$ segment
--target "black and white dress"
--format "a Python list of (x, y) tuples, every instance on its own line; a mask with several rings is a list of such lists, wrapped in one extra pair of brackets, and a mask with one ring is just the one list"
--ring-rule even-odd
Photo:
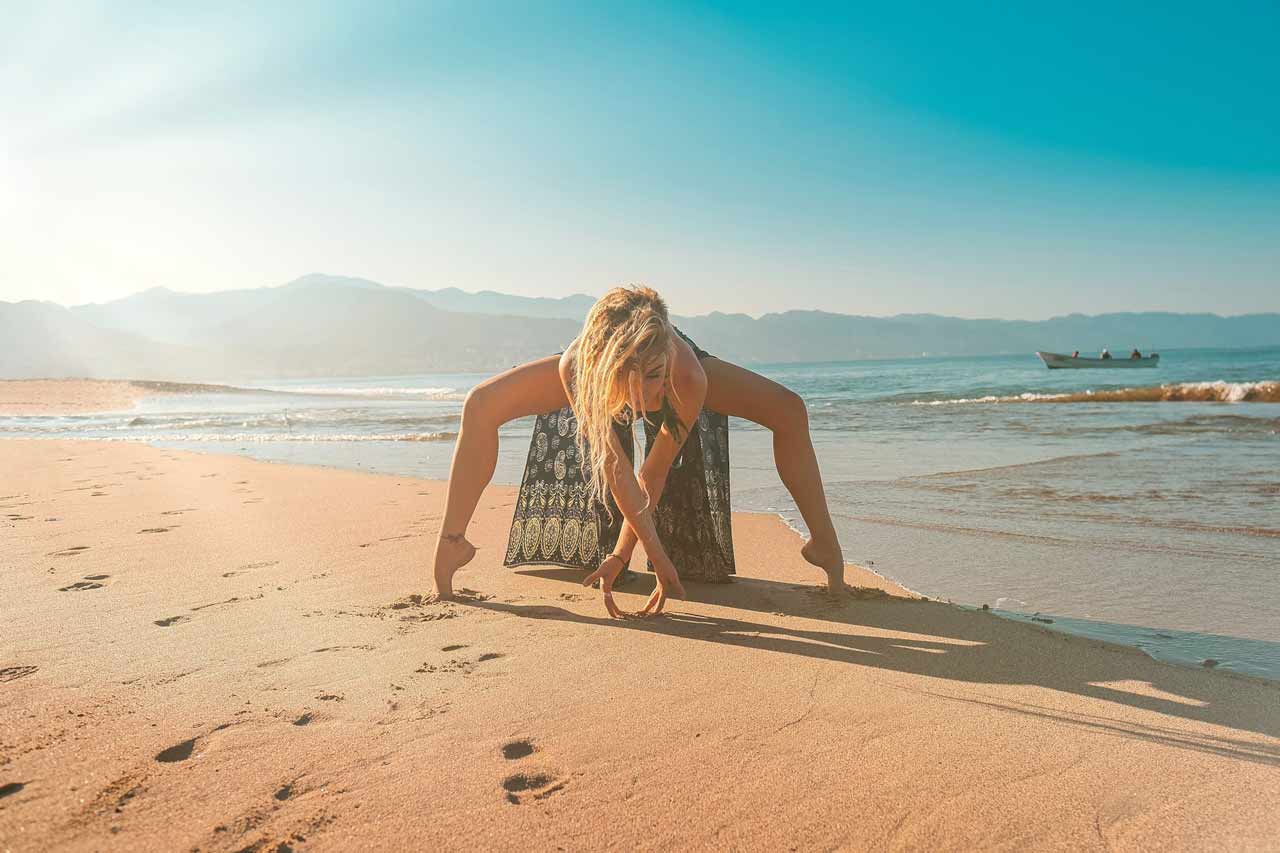
[[(584, 465), (576, 447), (576, 420), (570, 407), (537, 415), (510, 533), (505, 563), (508, 568), (529, 565), (556, 565), (593, 571), (615, 547), (624, 519), (610, 495), (609, 510), (590, 497), (589, 466)], [(732, 541), (727, 416), (704, 408), (689, 430), (688, 437), (673, 462), (653, 518), (660, 539), (682, 580), (727, 583), (735, 570)], [(669, 406), (644, 418), (645, 454), (649, 453), (665, 420), (676, 417)], [(625, 453), (634, 462), (634, 438), (631, 424), (616, 423), (614, 430)], [(710, 356), (685, 336), (700, 361)]]

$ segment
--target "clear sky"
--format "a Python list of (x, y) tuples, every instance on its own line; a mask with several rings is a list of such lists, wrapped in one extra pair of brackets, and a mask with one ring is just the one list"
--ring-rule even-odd
[(0, 2), (0, 300), (103, 301), (156, 285), (194, 292), (276, 284), (315, 270), (422, 288), (492, 289), (530, 295), (594, 294), (615, 283), (644, 281), (662, 290), (678, 313), (816, 308), (862, 314), (921, 312), (1034, 319), (1076, 310), (1280, 311), (1280, 7), (1275, 3), (868, 4), (460, 3)]

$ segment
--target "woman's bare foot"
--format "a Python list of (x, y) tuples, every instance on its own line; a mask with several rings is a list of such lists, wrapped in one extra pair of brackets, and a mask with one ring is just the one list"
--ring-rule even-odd
[(827, 586), (828, 594), (836, 596), (844, 592), (845, 588), (844, 579), (844, 561), (843, 554), (838, 544), (827, 545), (810, 539), (801, 549), (802, 556), (810, 563), (822, 569), (827, 577)]
[(453, 598), (452, 579), (457, 570), (468, 563), (475, 555), (476, 549), (465, 537), (463, 533), (453, 534), (442, 533), (437, 541), (433, 562), (433, 570), (435, 585), (434, 599), (439, 600)]

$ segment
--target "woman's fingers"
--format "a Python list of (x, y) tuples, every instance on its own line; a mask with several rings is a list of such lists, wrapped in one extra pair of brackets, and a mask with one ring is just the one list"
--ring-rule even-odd
[[(609, 555), (601, 563), (596, 570), (585, 578), (583, 582), (584, 587), (592, 585), (595, 581), (600, 580), (603, 588), (605, 583), (609, 584), (610, 589), (613, 582), (624, 567), (622, 560), (615, 555)], [(611, 570), (610, 563), (617, 560), (618, 567)]]
[(659, 615), (666, 601), (666, 597), (662, 585), (658, 585), (653, 592), (645, 605), (636, 615), (642, 618)]
[(662, 588), (664, 597), (669, 595), (683, 599), (685, 596), (685, 591), (679, 578), (678, 574), (673, 567), (665, 567), (659, 571), (655, 566), (655, 573), (658, 574), (659, 582), (658, 586)]

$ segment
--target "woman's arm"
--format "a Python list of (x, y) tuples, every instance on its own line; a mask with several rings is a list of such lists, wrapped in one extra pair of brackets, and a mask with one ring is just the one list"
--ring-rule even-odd
[[(624, 527), (634, 531), (633, 536), (639, 539), (653, 564), (659, 584), (654, 596), (664, 598), (668, 594), (683, 598), (684, 590), (674, 566), (663, 548), (653, 520), (651, 499), (645, 493), (635, 475), (629, 459), (623, 451), (615, 433), (610, 431), (609, 445), (606, 457), (605, 476), (612, 495), (624, 517)], [(595, 574), (587, 582), (594, 580)]]
[[(654, 524), (650, 502), (635, 476), (631, 461), (623, 451), (616, 434), (610, 429), (605, 462), (605, 479), (615, 502), (623, 515), (623, 527), (636, 531), (632, 534), (643, 542), (653, 565), (657, 581), (654, 592), (639, 615), (653, 615), (660, 612), (668, 594), (683, 597), (685, 593), (676, 571), (662, 545)], [(606, 608), (611, 616), (620, 618), (626, 615), (616, 607), (612, 594), (612, 584), (626, 562), (612, 563), (617, 554), (609, 554), (596, 570), (583, 580), (583, 585), (588, 586), (599, 579), (604, 597)]]
[[(681, 424), (685, 425), (684, 435), (678, 440), (664, 423), (641, 467), (640, 484), (655, 509), (661, 498), (670, 469), (702, 408), (706, 396), (707, 384), (706, 375), (692, 350), (685, 343), (683, 352), (678, 351), (672, 379), (676, 398), (675, 409)], [(636, 531), (628, 524), (624, 524), (614, 551), (625, 563), (629, 563), (638, 539)]]

